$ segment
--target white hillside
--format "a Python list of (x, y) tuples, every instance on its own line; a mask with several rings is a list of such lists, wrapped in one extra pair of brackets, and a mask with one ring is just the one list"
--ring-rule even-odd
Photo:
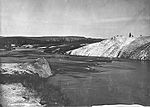
[(144, 36), (136, 38), (136, 40), (134, 40), (134, 41), (130, 43), (131, 44), (122, 49), (119, 55), (119, 57), (128, 58), (131, 56), (132, 56), (132, 55), (134, 52), (135, 51), (142, 46), (150, 42), (150, 36)]
[(107, 57), (117, 57), (120, 51), (121, 50), (133, 41), (136, 39), (133, 37), (117, 36), (111, 38), (110, 39), (104, 40), (101, 42), (90, 44), (86, 46), (84, 46), (80, 48), (66, 52), (69, 53), (71, 54), (69, 55), (75, 55), (88, 56), (92, 56)]

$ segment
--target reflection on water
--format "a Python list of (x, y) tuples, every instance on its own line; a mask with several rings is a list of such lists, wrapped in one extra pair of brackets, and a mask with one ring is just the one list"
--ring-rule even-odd
[(70, 68), (67, 72), (59, 74), (58, 74), (50, 79), (50, 83), (61, 86), (63, 92), (67, 94), (71, 100), (72, 101), (72, 105), (91, 105), (112, 104), (135, 104), (150, 105), (150, 62), (130, 61), (114, 61), (111, 63), (103, 63), (95, 62), (96, 64), (89, 67), (90, 69), (88, 70), (93, 70), (93, 68), (95, 72), (85, 73), (81, 72), (76, 68), (80, 67), (76, 65), (72, 66), (72, 71)]

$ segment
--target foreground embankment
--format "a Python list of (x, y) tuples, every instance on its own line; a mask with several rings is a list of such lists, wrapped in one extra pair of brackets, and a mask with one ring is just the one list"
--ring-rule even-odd
[(66, 96), (62, 94), (60, 88), (56, 86), (49, 84), (47, 84), (47, 78), (52, 75), (52, 72), (50, 67), (49, 64), (45, 58), (38, 58), (31, 61), (30, 59), (29, 63), (26, 58), (26, 62), (20, 62), (18, 63), (14, 62), (1, 63), (0, 76), (0, 89), (1, 87), (0, 94), (0, 103), (2, 107), (28, 107), (41, 107), (58, 106), (62, 106), (68, 104), (68, 100), (69, 101)]

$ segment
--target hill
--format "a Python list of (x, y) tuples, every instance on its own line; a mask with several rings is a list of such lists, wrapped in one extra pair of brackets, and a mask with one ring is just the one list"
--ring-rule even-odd
[(74, 36), (58, 37), (57, 36), (47, 37), (49, 36), (45, 37), (17, 37), (13, 36), (15, 37), (1, 37), (0, 40), (0, 49), (3, 49), (10, 50), (15, 47), (23, 47), (21, 46), (25, 47), (31, 45), (32, 45), (33, 48), (41, 48), (45, 51), (43, 52), (52, 53), (62, 53), (60, 54), (67, 52), (65, 51), (69, 51), (71, 49), (75, 49), (80, 47), (86, 44), (98, 42), (104, 40), (102, 39), (96, 39), (81, 37)]
[(110, 39), (104, 40), (101, 42), (89, 44), (80, 48), (69, 51), (67, 53), (71, 55), (91, 56), (107, 57), (122, 58), (137, 59), (144, 60), (148, 60), (150, 59), (149, 57), (150, 55), (149, 50), (150, 40), (150, 36), (138, 37), (139, 38), (131, 37), (120, 36), (116, 36), (111, 38)]
[(69, 53), (72, 55), (90, 56), (94, 56), (107, 57), (117, 57), (121, 49), (132, 42), (133, 41), (136, 39), (132, 37), (131, 38), (122, 36), (116, 36), (109, 39), (105, 40), (104, 40), (101, 42), (90, 44), (80, 48), (70, 51), (66, 52)]

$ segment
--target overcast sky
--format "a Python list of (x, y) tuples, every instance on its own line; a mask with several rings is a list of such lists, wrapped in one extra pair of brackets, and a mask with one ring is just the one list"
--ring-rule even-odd
[(1, 35), (86, 35), (89, 37), (110, 37), (118, 34), (127, 35), (130, 31), (135, 35), (150, 35), (150, 0), (1, 0), (0, 7), (0, 21), (1, 27), (0, 31)]

